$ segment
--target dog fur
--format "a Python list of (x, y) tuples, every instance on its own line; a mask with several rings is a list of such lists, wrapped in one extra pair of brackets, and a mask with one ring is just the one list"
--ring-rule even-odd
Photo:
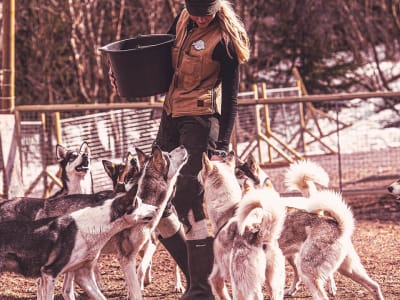
[(49, 300), (54, 298), (55, 281), (59, 275), (68, 272), (74, 271), (75, 279), (86, 293), (93, 299), (106, 299), (97, 286), (92, 275), (94, 266), (102, 248), (112, 236), (124, 229), (142, 223), (150, 222), (157, 212), (157, 207), (141, 203), (141, 199), (137, 199), (128, 193), (112, 198), (107, 198), (98, 205), (91, 207), (87, 207), (65, 215), (32, 221), (9, 221), (0, 223), (0, 272), (9, 271), (29, 277), (39, 277), (37, 291), (37, 300)]
[[(309, 192), (310, 196), (301, 206), (307, 209), (288, 208), (287, 216), (281, 236), (279, 240), (279, 245), (286, 257), (292, 257), (300, 278), (310, 290), (314, 299), (328, 299), (324, 287), (325, 281), (337, 271), (366, 288), (376, 300), (384, 299), (379, 285), (369, 277), (352, 243), (351, 238), (354, 228), (354, 216), (340, 194), (330, 190), (318, 190), (313, 188), (314, 192)], [(304, 186), (300, 185), (298, 191), (304, 190)]]
[(400, 179), (398, 179), (390, 184), (387, 188), (389, 193), (390, 193), (396, 197), (396, 201), (400, 204)]
[[(314, 194), (318, 189), (318, 187), (327, 188), (329, 183), (329, 176), (325, 170), (318, 164), (309, 160), (300, 160), (290, 164), (289, 168), (286, 172), (285, 177), (285, 184), (288, 191), (298, 191), (305, 197), (309, 197)], [(299, 289), (301, 283), (294, 260), (294, 257), (288, 257), (288, 261), (294, 271), (294, 278), (291, 287), (285, 291), (285, 295), (293, 296)], [(328, 290), (331, 295), (335, 296), (337, 291), (336, 284), (332, 273), (328, 280)], [(290, 203), (290, 206), (295, 207), (296, 204)], [(323, 214), (325, 212), (321, 211), (319, 213)], [(288, 201), (285, 203), (289, 204)]]
[[(60, 166), (61, 174), (62, 188), (48, 199), (51, 199), (71, 194), (93, 194), (93, 186), (91, 174), (91, 164), (90, 149), (87, 143), (83, 142), (80, 147), (79, 151), (67, 149), (63, 146), (59, 144), (56, 145), (56, 157)], [(11, 199), (7, 199), (0, 202), (0, 222), (11, 220), (18, 220), (25, 221), (37, 219), (38, 212), (43, 208), (45, 202), (42, 198), (20, 197)], [(61, 215), (66, 211), (60, 211)]]
[(214, 295), (219, 299), (231, 299), (224, 281), (230, 279), (233, 299), (263, 299), (262, 286), (266, 280), (265, 271), (267, 269), (267, 281), (270, 292), (271, 299), (283, 299), (284, 279), (284, 258), (277, 241), (282, 229), (285, 213), (284, 207), (279, 204), (277, 193), (270, 190), (263, 192), (260, 198), (261, 192), (253, 189), (247, 189), (243, 196), (238, 182), (235, 177), (235, 154), (231, 151), (224, 161), (210, 161), (205, 153), (203, 157), (203, 166), (198, 176), (199, 182), (204, 186), (204, 201), (214, 235), (214, 264), (209, 279)]
[[(112, 238), (111, 243), (103, 249), (103, 253), (118, 253), (118, 258), (127, 283), (128, 295), (128, 299), (142, 300), (141, 290), (136, 270), (136, 258), (139, 252), (151, 237), (157, 225), (168, 202), (172, 196), (177, 178), (180, 170), (187, 161), (188, 157), (186, 149), (182, 146), (176, 148), (169, 153), (161, 151), (158, 146), (153, 146), (152, 153), (149, 157), (141, 151), (137, 151), (141, 174), (138, 181), (137, 197), (141, 199), (143, 203), (153, 205), (158, 207), (157, 214), (150, 223), (137, 227), (133, 230), (126, 230)], [(127, 184), (127, 189), (131, 184)]]
[[(178, 147), (169, 153), (163, 152), (156, 146), (154, 146), (151, 155), (146, 155), (141, 149), (136, 148), (139, 170), (139, 174), (134, 173), (131, 179), (124, 178), (125, 189), (131, 190), (135, 186), (137, 191), (136, 197), (141, 199), (143, 203), (156, 206), (158, 208), (157, 213), (151, 222), (138, 227), (125, 229), (111, 238), (101, 251), (104, 254), (117, 254), (117, 258), (120, 264), (127, 285), (128, 299), (142, 300), (141, 290), (136, 268), (136, 259), (137, 255), (150, 238), (173, 192), (177, 177), (180, 170), (187, 160), (187, 150), (183, 147)], [(68, 290), (63, 290), (64, 299), (74, 300), (74, 294)], [(73, 280), (73, 278), (67, 280)]]
[[(111, 179), (113, 183), (113, 189), (117, 192), (125, 192), (125, 184), (136, 174), (136, 170), (138, 163), (136, 159), (131, 152), (128, 152), (122, 162), (117, 163), (107, 160), (102, 160), (103, 166), (107, 174)], [(152, 275), (151, 271), (152, 263), (152, 258), (159, 244), (159, 240), (157, 238), (155, 233), (153, 232), (147, 242), (143, 246), (139, 253), (142, 259), (137, 269), (138, 277), (142, 292), (144, 287), (152, 282)], [(182, 282), (178, 265), (175, 263), (175, 282), (174, 291), (177, 293), (182, 293), (184, 289)]]
[(79, 151), (67, 149), (63, 146), (59, 144), (56, 145), (56, 157), (61, 169), (61, 173), (62, 189), (53, 195), (52, 197), (56, 197), (69, 194), (91, 194), (94, 192), (93, 187), (93, 182), (91, 170), (91, 153), (90, 148), (87, 142), (83, 142), (80, 147)]
[[(152, 155), (149, 156), (139, 149), (136, 149), (139, 164), (139, 168), (135, 168), (135, 171), (141, 173), (134, 173), (130, 180), (125, 183), (126, 189), (136, 191), (138, 187), (139, 178), (144, 177), (140, 182), (147, 187), (140, 189), (149, 192), (140, 197), (145, 203), (158, 205), (162, 211), (172, 193), (173, 187), (180, 169), (187, 160), (187, 153), (185, 149), (178, 148), (170, 153), (163, 153), (158, 147), (154, 147)], [(141, 227), (137, 230), (126, 229), (112, 237), (102, 250), (102, 253), (108, 254), (112, 253), (116, 254), (122, 269), (126, 281), (128, 293), (128, 299), (141, 299), (141, 293), (135, 269), (136, 263), (136, 256), (139, 251), (147, 241), (154, 229), (154, 222)], [(41, 201), (43, 205), (32, 215), (40, 217), (46, 217), (55, 216), (84, 207), (96, 205), (108, 197), (116, 194), (112, 191), (103, 191), (92, 195), (83, 195), (79, 194), (69, 195), (43, 201), (43, 199), (36, 199), (36, 201)], [(63, 288), (63, 297), (67, 300), (74, 300), (75, 296), (73, 288), (74, 272), (68, 272), (65, 278)], [(157, 224), (161, 215), (157, 215)], [(27, 202), (33, 200), (23, 199)]]

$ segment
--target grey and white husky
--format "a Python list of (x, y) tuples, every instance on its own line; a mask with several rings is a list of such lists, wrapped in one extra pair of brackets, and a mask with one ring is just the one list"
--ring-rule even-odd
[(214, 235), (214, 264), (209, 279), (214, 295), (219, 299), (231, 299), (225, 284), (226, 279), (231, 283), (233, 299), (239, 300), (252, 299), (263, 299), (262, 288), (266, 280), (272, 300), (283, 299), (285, 272), (284, 257), (278, 245), (278, 241), (285, 217), (285, 207), (279, 203), (279, 194), (271, 190), (262, 191), (254, 189), (247, 185), (242, 197), (240, 186), (235, 176), (235, 154), (231, 151), (223, 161), (211, 161), (204, 153), (202, 169), (197, 177), (204, 188), (204, 201)]
[[(113, 183), (113, 188), (115, 192), (125, 192), (125, 184), (138, 173), (139, 164), (137, 160), (131, 152), (128, 152), (125, 156), (122, 162), (117, 163), (109, 160), (102, 160), (103, 167)], [(141, 288), (141, 290), (144, 290), (145, 286), (152, 282), (152, 258), (159, 244), (155, 231), (143, 246), (139, 253), (141, 257), (140, 263), (137, 269), (138, 277)], [(175, 285), (174, 290), (176, 293), (180, 293), (184, 291), (179, 268), (177, 264), (175, 264)]]
[[(383, 300), (384, 298), (378, 283), (371, 279), (364, 268), (351, 240), (355, 224), (354, 217), (351, 210), (345, 202), (340, 193), (326, 189), (319, 190), (316, 185), (327, 186), (327, 177), (318, 165), (305, 162), (296, 163), (290, 167), (286, 176), (286, 184), (290, 189), (299, 191), (308, 197), (298, 197), (297, 201), (302, 198), (301, 204), (281, 196), (281, 202), (288, 206), (287, 214), (282, 233), (279, 239), (279, 245), (285, 256), (291, 261), (297, 274), (291, 288), (285, 293), (292, 294), (297, 291), (300, 279), (311, 292), (314, 299), (329, 299), (325, 290), (326, 280), (331, 278), (336, 271), (358, 283), (368, 290), (375, 300)], [(261, 174), (254, 174), (248, 179), (266, 177)], [(260, 173), (262, 173), (262, 168), (252, 168)], [(257, 164), (254, 160), (251, 164)]]

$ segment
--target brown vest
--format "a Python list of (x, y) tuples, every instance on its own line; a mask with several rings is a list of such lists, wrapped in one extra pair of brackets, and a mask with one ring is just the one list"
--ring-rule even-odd
[(174, 117), (192, 115), (206, 115), (221, 111), (221, 85), (218, 81), (218, 77), (220, 70), (220, 63), (212, 60), (212, 55), (215, 47), (222, 39), (221, 31), (217, 22), (212, 23), (206, 28), (194, 28), (188, 32), (186, 30), (189, 19), (189, 14), (185, 8), (181, 14), (176, 26), (176, 39), (172, 51), (172, 62), (174, 69), (174, 73), (170, 87), (165, 99), (164, 108), (166, 112)]

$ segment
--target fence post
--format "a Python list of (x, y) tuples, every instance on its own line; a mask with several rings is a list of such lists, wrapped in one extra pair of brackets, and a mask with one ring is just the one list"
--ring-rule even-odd
[(15, 118), (13, 114), (2, 114), (0, 118), (0, 141), (2, 165), (3, 187), (3, 191), (2, 193), (4, 198), (23, 196), (23, 189), (20, 159), (20, 153), (18, 145), (18, 138)]

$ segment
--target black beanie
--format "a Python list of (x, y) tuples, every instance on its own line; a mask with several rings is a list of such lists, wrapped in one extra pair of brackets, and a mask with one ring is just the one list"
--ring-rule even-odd
[(212, 15), (218, 12), (219, 8), (220, 8), (221, 4), (220, 0), (185, 0), (186, 9), (187, 9), (190, 15), (197, 16), (205, 16)]

